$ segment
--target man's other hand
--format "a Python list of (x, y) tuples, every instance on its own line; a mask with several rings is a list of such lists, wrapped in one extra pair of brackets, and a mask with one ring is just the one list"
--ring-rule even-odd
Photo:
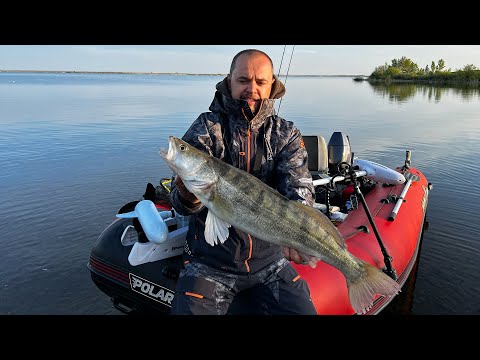
[(291, 261), (292, 261), (297, 264), (309, 265), (310, 267), (315, 268), (317, 263), (319, 259), (315, 257), (305, 255), (295, 249), (287, 247), (283, 247), (283, 253), (286, 258)]

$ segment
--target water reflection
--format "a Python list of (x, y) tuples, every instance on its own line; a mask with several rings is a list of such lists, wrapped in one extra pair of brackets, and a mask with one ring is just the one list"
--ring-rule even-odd
[(405, 83), (378, 83), (368, 82), (376, 95), (379, 95), (392, 101), (402, 103), (407, 101), (412, 98), (417, 94), (421, 95), (423, 99), (439, 103), (443, 95), (450, 95), (457, 96), (467, 102), (476, 99), (480, 97), (480, 90), (477, 86), (466, 84), (436, 85)]

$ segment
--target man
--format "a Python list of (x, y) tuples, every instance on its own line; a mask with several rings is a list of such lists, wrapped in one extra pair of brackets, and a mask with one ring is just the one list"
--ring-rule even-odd
[[(224, 243), (212, 246), (205, 241), (204, 233), (206, 217), (208, 210), (195, 196), (186, 189), (181, 179), (177, 177), (171, 193), (171, 203), (180, 215), (191, 215), (184, 251), (185, 266), (180, 273), (172, 306), (171, 314), (221, 314), (234, 313), (275, 314), (316, 314), (307, 284), (298, 274), (290, 262), (308, 264), (314, 268), (318, 259), (300, 254), (294, 249), (284, 248), (255, 238), (230, 226), (228, 239)], [(307, 166), (307, 155), (300, 132), (293, 123), (275, 115), (274, 102), (285, 93), (285, 87), (273, 72), (273, 62), (267, 54), (255, 49), (247, 49), (240, 52), (233, 58), (228, 76), (217, 84), (214, 98), (209, 108), (210, 112), (203, 113), (195, 120), (182, 139), (194, 146), (241, 169), (253, 174), (288, 198), (312, 206), (314, 199), (314, 189), (311, 176)]]

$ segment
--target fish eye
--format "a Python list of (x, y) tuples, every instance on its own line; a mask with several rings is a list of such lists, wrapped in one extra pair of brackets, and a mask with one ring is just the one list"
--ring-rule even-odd
[(181, 146), (180, 144), (180, 149), (181, 151), (185, 151), (187, 147), (186, 146), (182, 144)]

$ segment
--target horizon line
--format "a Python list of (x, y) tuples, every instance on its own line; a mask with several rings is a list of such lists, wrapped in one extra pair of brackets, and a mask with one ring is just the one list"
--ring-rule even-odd
[[(217, 73), (199, 73), (177, 72), (138, 72), (116, 71), (87, 71), (65, 70), (22, 70), (0, 69), (0, 72), (11, 73), (19, 72), (26, 73), (24, 72), (33, 73), (72, 73), (95, 74), (134, 74), (157, 75), (185, 75), (200, 76), (204, 75), (213, 76), (226, 76), (229, 74)], [(288, 76), (296, 77), (319, 76), (342, 77), (357, 77), (359, 76), (366, 77), (369, 75), (355, 74), (302, 74), (300, 75), (288, 74)], [(281, 74), (278, 76), (283, 77), (287, 76), (287, 74)]]

